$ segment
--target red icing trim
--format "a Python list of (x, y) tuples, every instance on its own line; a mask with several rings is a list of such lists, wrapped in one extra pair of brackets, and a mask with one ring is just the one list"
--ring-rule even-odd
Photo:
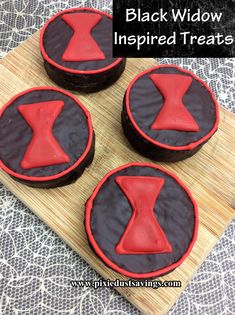
[[(99, 257), (110, 267), (114, 270), (128, 277), (139, 278), (156, 277), (169, 272), (173, 270), (183, 263), (183, 262), (189, 255), (197, 238), (198, 230), (198, 207), (189, 190), (179, 179), (177, 176), (169, 172), (165, 169), (159, 166), (153, 164), (147, 163), (139, 163), (130, 163), (119, 167), (109, 172), (98, 184), (86, 204), (85, 221), (85, 226), (88, 238), (90, 243)], [(173, 178), (185, 191), (189, 197), (194, 207), (195, 219), (195, 223), (193, 236), (190, 244), (188, 248), (182, 257), (176, 262), (164, 268), (152, 272), (140, 274), (136, 273), (130, 272), (120, 267), (111, 261), (104, 253), (96, 242), (91, 229), (91, 214), (93, 206), (93, 202), (102, 186), (108, 179), (112, 175), (123, 169), (127, 168), (132, 166), (142, 166), (151, 167), (160, 170), (164, 172)]]
[(151, 74), (150, 78), (153, 82), (162, 95), (164, 99), (164, 103), (160, 111), (150, 129), (161, 130), (169, 130), (188, 131), (195, 132), (199, 131), (199, 127), (191, 114), (187, 109), (183, 103), (183, 97), (189, 88), (192, 82), (192, 77), (183, 75), (175, 74)]
[[(195, 148), (207, 140), (215, 133), (218, 128), (219, 122), (219, 106), (215, 97), (213, 93), (206, 83), (199, 78), (194, 74), (191, 72), (181, 68), (175, 65), (158, 65), (160, 66), (155, 66), (140, 73), (132, 80), (127, 89), (126, 96), (125, 95), (126, 105), (125, 103), (127, 113), (129, 118), (130, 119), (132, 124), (137, 131), (143, 138), (156, 145), (163, 148), (171, 150), (191, 150)], [(175, 68), (189, 75), (196, 80), (203, 86), (205, 87), (210, 94), (215, 106), (216, 112), (216, 118), (214, 126), (208, 134), (198, 140), (187, 145), (181, 146), (171, 146), (157, 141), (145, 134), (137, 124), (132, 115), (130, 107), (130, 92), (133, 86), (138, 79), (147, 74), (153, 71), (164, 67), (167, 68)]]
[(62, 57), (62, 60), (67, 61), (74, 61), (74, 62), (94, 60), (104, 60), (105, 56), (101, 49), (91, 35), (92, 29), (101, 21), (102, 17), (100, 14), (78, 13), (72, 13), (68, 14), (63, 14), (62, 19), (73, 29), (74, 33)]
[(60, 113), (64, 105), (64, 101), (48, 101), (50, 102), (45, 102), (23, 105), (18, 106), (18, 110), (27, 122), (33, 131), (33, 135), (32, 139), (27, 148), (22, 161), (21, 162), (21, 167), (24, 169), (38, 168), (39, 167), (48, 166), (57, 164), (68, 163), (70, 160), (69, 156), (65, 153), (53, 135), (52, 130), (54, 123), (56, 119)]
[(10, 169), (0, 160), (0, 169), (2, 169), (10, 175), (24, 180), (35, 181), (48, 181), (59, 178), (67, 174), (73, 170), (81, 164), (81, 163), (85, 158), (89, 152), (91, 148), (93, 139), (93, 135), (94, 133), (90, 114), (83, 104), (72, 94), (59, 88), (53, 87), (43, 86), (41, 87), (35, 87), (24, 91), (16, 95), (5, 104), (0, 110), (0, 117), (1, 117), (6, 109), (18, 98), (23, 95), (34, 91), (43, 90), (50, 90), (59, 92), (73, 99), (76, 103), (83, 111), (86, 117), (87, 117), (87, 121), (89, 133), (87, 146), (85, 150), (79, 159), (71, 166), (62, 172), (59, 173), (51, 176), (43, 176), (39, 177), (32, 176), (28, 176), (21, 174), (15, 172)]
[(46, 51), (45, 51), (43, 42), (44, 34), (48, 25), (52, 22), (58, 17), (67, 13), (81, 11), (85, 11), (99, 14), (99, 15), (107, 17), (112, 20), (112, 16), (104, 12), (97, 10), (89, 8), (73, 8), (65, 10), (64, 10), (56, 14), (46, 22), (40, 33), (40, 48), (43, 58), (49, 63), (53, 66), (63, 71), (64, 71), (76, 74), (95, 74), (104, 72), (113, 68), (121, 62), (122, 62), (123, 58), (119, 58), (117, 59), (112, 63), (111, 64), (99, 69), (95, 70), (78, 70), (65, 67), (57, 63), (47, 55)]
[(154, 207), (157, 199), (164, 184), (164, 179), (162, 178), (142, 176), (119, 176), (115, 178), (115, 180), (123, 191), (131, 205), (133, 211), (132, 215), (122, 236), (116, 247), (116, 252), (119, 254), (150, 254), (167, 253), (172, 251), (172, 248), (156, 217), (154, 213)]

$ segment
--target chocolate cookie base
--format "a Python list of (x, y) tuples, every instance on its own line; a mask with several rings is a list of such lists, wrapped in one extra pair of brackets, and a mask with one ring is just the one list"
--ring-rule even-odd
[(210, 138), (191, 150), (179, 150), (167, 149), (152, 143), (146, 139), (143, 138), (134, 127), (129, 118), (126, 111), (126, 106), (125, 101), (126, 97), (124, 97), (123, 108), (121, 118), (123, 130), (126, 137), (135, 150), (140, 154), (146, 157), (157, 161), (168, 162), (175, 162), (186, 159), (192, 156), (197, 153)]
[(59, 69), (53, 66), (45, 60), (44, 65), (46, 71), (48, 75), (55, 83), (64, 88), (70, 90), (75, 90), (81, 92), (87, 92), (85, 93), (95, 92), (104, 89), (108, 87), (118, 80), (121, 75), (125, 69), (126, 61), (124, 58), (123, 60), (113, 67), (105, 71), (97, 73), (91, 74), (78, 74), (66, 72)]
[(90, 151), (88, 153), (84, 159), (77, 167), (67, 174), (59, 178), (47, 181), (32, 181), (20, 179), (14, 176), (11, 176), (13, 179), (21, 183), (34, 188), (42, 188), (46, 189), (59, 187), (68, 185), (73, 183), (82, 175), (85, 170), (92, 162), (94, 157), (95, 151), (95, 134), (93, 134), (93, 139)]

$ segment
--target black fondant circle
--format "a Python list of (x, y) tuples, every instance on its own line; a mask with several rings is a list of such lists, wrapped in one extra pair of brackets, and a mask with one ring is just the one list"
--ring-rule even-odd
[[(134, 120), (138, 126), (143, 132), (145, 134), (153, 140), (166, 145), (178, 147), (188, 145), (197, 141), (208, 135), (215, 125), (217, 117), (215, 102), (207, 88), (198, 80), (188, 72), (187, 73), (179, 68), (171, 66), (169, 67), (166, 66), (162, 67), (160, 66), (138, 78), (134, 83), (130, 91), (129, 101), (131, 114)], [(171, 130), (156, 130), (150, 129), (164, 103), (164, 100), (160, 92), (149, 77), (150, 74), (157, 74), (178, 74), (192, 77), (192, 83), (183, 98), (183, 102), (185, 106), (192, 115), (200, 128), (199, 132), (194, 132)]]
[[(197, 228), (197, 221), (195, 205), (188, 193), (179, 183), (176, 179), (169, 175), (161, 169), (154, 168), (149, 165), (145, 166), (141, 165), (127, 165), (108, 176), (96, 192), (91, 203), (88, 201), (87, 206), (86, 221), (88, 217), (88, 212), (90, 212), (90, 222), (86, 222), (86, 227), (90, 226), (90, 232), (87, 230), (89, 242), (93, 245), (93, 239), (99, 249), (111, 263), (107, 264), (112, 267), (111, 264), (133, 274), (140, 274), (153, 273), (161, 269), (166, 268), (180, 260), (186, 253), (195, 239)], [(115, 181), (116, 176), (154, 176), (164, 178), (165, 182), (155, 205), (154, 212), (158, 221), (173, 249), (172, 253), (154, 254), (143, 254), (139, 255), (133, 254), (117, 254), (115, 248), (119, 241), (127, 225), (132, 213), (132, 209), (126, 197)]]
[[(87, 148), (89, 136), (89, 128), (86, 114), (81, 107), (79, 107), (75, 100), (62, 92), (50, 88), (40, 90), (40, 88), (22, 95), (17, 98), (3, 111), (0, 122), (1, 137), (0, 138), (0, 159), (8, 168), (16, 173), (26, 176), (41, 177), (48, 176), (52, 176), (62, 172), (71, 167), (82, 155)], [(70, 162), (66, 163), (29, 169), (22, 169), (20, 165), (27, 147), (32, 138), (32, 130), (17, 109), (19, 105), (23, 105), (54, 100), (60, 100), (64, 101), (64, 107), (56, 120), (53, 127), (53, 134), (56, 139), (64, 151), (70, 158)]]
[[(44, 32), (43, 39), (43, 46), (48, 57), (59, 65), (63, 67), (75, 70), (88, 71), (101, 69), (115, 62), (119, 58), (112, 58), (112, 19), (107, 16), (102, 15), (102, 19), (94, 28), (91, 33), (92, 36), (103, 52), (106, 58), (103, 60), (99, 60), (76, 62), (70, 62), (62, 60), (62, 56), (70, 40), (73, 35), (73, 30), (62, 20), (63, 12), (48, 24)], [(99, 12), (92, 10), (70, 9), (69, 12), (64, 11), (64, 14), (79, 13), (97, 14)]]

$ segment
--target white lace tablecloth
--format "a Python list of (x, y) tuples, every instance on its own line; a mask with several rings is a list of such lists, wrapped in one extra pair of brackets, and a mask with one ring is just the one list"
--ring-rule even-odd
[[(5, 315), (53, 315), (61, 314), (66, 315), (74, 314), (97, 315), (128, 315), (141, 314), (135, 308), (115, 291), (111, 289), (103, 288), (96, 289), (86, 288), (80, 289), (71, 287), (68, 281), (76, 279), (97, 279), (101, 277), (82, 259), (1, 184), (0, 185), (0, 314)], [(235, 220), (229, 227), (172, 309), (169, 314), (179, 315), (186, 314), (199, 315), (206, 314), (210, 315), (235, 314)], [(112, 13), (112, 1), (106, 0), (84, 1), (64, 0), (60, 1), (40, 0), (0, 0), (0, 57), (4, 57), (8, 52), (40, 28), (51, 15), (66, 8), (76, 6), (89, 6)], [(160, 59), (160, 63), (174, 63), (191, 70), (208, 83), (216, 95), (219, 103), (231, 111), (235, 111), (235, 59), (178, 59)]]

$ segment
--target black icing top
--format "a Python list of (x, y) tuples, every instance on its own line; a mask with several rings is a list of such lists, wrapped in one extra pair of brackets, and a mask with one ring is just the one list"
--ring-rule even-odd
[[(94, 195), (92, 204), (87, 203), (87, 211), (90, 211), (90, 222), (86, 222), (86, 225), (90, 225), (92, 236), (97, 244), (104, 254), (112, 263), (121, 268), (130, 272), (138, 274), (153, 272), (166, 267), (178, 261), (186, 252), (195, 236), (196, 224), (195, 211), (194, 206), (186, 191), (177, 181), (162, 170), (154, 168), (150, 166), (141, 166), (133, 164), (134, 165), (122, 167), (116, 172), (107, 177), (100, 187), (99, 191)], [(118, 176), (148, 176), (161, 178), (165, 180), (164, 186), (161, 190), (154, 208), (155, 215), (159, 223), (172, 247), (172, 253), (150, 254), (119, 254), (114, 250), (124, 232), (131, 217), (132, 213), (132, 208), (127, 198), (115, 180)], [(91, 235), (88, 236), (91, 242)]]
[[(61, 66), (72, 69), (85, 71), (92, 70), (97, 70), (105, 67), (113, 63), (119, 59), (117, 58), (112, 58), (112, 20), (111, 16), (106, 15), (105, 13), (90, 9), (85, 10), (77, 9), (71, 9), (63, 11), (53, 19), (46, 25), (43, 36), (43, 46), (45, 51), (49, 58)], [(72, 37), (74, 32), (65, 22), (61, 17), (66, 14), (76, 13), (101, 14), (102, 18), (100, 22), (95, 26), (91, 32), (91, 34), (94, 39), (103, 52), (105, 56), (105, 60), (98, 60), (75, 62), (62, 61), (62, 56)]]
[[(51, 176), (62, 172), (70, 167), (79, 159), (86, 149), (88, 142), (90, 132), (86, 115), (82, 108), (78, 106), (74, 99), (63, 93), (58, 91), (48, 89), (42, 90), (39, 88), (18, 97), (3, 111), (0, 122), (1, 137), (0, 138), (0, 159), (8, 168), (17, 173), (27, 176)], [(21, 165), (20, 165), (27, 148), (32, 138), (33, 131), (19, 111), (18, 106), (23, 105), (48, 101), (56, 101), (60, 100), (64, 102), (63, 109), (55, 121), (52, 132), (56, 140), (70, 159), (69, 163), (66, 163), (28, 169), (22, 169)]]
[[(189, 73), (184, 71), (177, 67), (172, 66), (170, 67), (165, 66), (163, 67), (159, 66), (139, 77), (134, 83), (130, 89), (129, 98), (129, 103), (131, 114), (134, 120), (143, 133), (155, 141), (171, 146), (184, 146), (197, 141), (208, 135), (216, 125), (217, 117), (216, 106), (215, 101), (209, 88), (202, 84), (202, 81)], [(164, 103), (163, 96), (150, 78), (150, 74), (179, 74), (183, 76), (191, 76), (192, 82), (189, 88), (183, 98), (183, 103), (194, 119), (200, 128), (198, 132), (192, 131), (164, 130), (155, 130), (150, 128), (160, 111)], [(127, 95), (125, 99), (127, 101)]]

